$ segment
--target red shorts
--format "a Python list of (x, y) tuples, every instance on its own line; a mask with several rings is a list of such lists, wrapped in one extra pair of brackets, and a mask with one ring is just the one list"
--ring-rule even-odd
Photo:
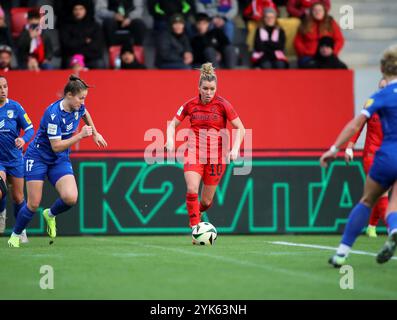
[(226, 164), (193, 164), (185, 163), (184, 168), (184, 172), (191, 171), (199, 173), (202, 178), (204, 184), (207, 185), (218, 185), (224, 173), (226, 168)]

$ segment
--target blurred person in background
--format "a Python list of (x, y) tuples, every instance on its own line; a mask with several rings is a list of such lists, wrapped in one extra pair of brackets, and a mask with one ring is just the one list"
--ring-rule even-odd
[(95, 14), (98, 21), (102, 24), (108, 46), (117, 45), (121, 45), (125, 43), (132, 43), (136, 45), (142, 46), (146, 33), (147, 29), (142, 17), (144, 10), (144, 0), (96, 0), (95, 5)]
[(28, 22), (20, 36), (17, 42), (18, 49), (19, 63), (22, 69), (37, 70), (43, 69), (44, 70), (52, 69), (50, 62), (53, 55), (53, 48), (51, 40), (45, 30), (42, 30), (40, 26), (40, 14), (37, 9), (33, 9), (28, 12)]
[(11, 70), (12, 68), (11, 64), (12, 62), (12, 50), (9, 46), (5, 45), (0, 45), (0, 71), (6, 72)]
[(227, 69), (233, 69), (237, 64), (237, 60), (238, 58), (234, 47), (221, 29), (213, 28), (215, 29), (210, 29), (210, 19), (208, 15), (201, 13), (196, 16), (196, 23), (197, 35), (192, 38), (191, 43), (194, 59), (194, 65), (200, 65), (206, 62), (211, 62), (217, 69), (220, 65)]
[(129, 70), (134, 69), (146, 69), (146, 66), (138, 62), (134, 53), (132, 46), (128, 44), (125, 44), (121, 49), (120, 55), (121, 63), (121, 69), (125, 69)]
[(71, 57), (77, 54), (83, 55), (85, 64), (89, 69), (100, 69), (105, 68), (105, 63), (103, 58), (104, 46), (103, 34), (100, 25), (94, 20), (93, 16), (89, 16), (85, 1), (74, 1), (74, 5), (71, 9), (73, 18), (70, 22), (62, 24), (59, 31), (62, 50), (62, 65), (65, 69), (70, 63)]
[(344, 38), (340, 28), (336, 21), (327, 13), (326, 8), (322, 3), (318, 2), (313, 4), (310, 9), (310, 13), (303, 21), (299, 28), (294, 41), (294, 45), (298, 58), (298, 66), (301, 68), (305, 68), (308, 63), (313, 59), (316, 54), (319, 44), (319, 40), (323, 37), (327, 36), (332, 38), (334, 42), (334, 53), (337, 57), (344, 44)]
[(252, 57), (253, 66), (263, 69), (283, 69), (288, 68), (288, 60), (284, 53), (286, 38), (284, 30), (277, 25), (277, 11), (271, 7), (267, 7), (264, 11), (262, 26), (256, 31), (254, 46), (254, 50)]
[(318, 3), (319, 2), (323, 4), (327, 12), (329, 12), (331, 6), (330, 1), (331, 0), (288, 0), (287, 5), (287, 11), (291, 17), (295, 17), (298, 18), (303, 19), (310, 14), (310, 9), (314, 3)]
[(317, 52), (313, 59), (308, 62), (305, 67), (313, 69), (348, 69), (347, 65), (340, 60), (334, 53), (334, 48), (335, 46), (333, 38), (329, 37), (323, 37), (319, 40), (319, 44)]
[(193, 55), (189, 39), (185, 32), (185, 21), (183, 15), (179, 14), (175, 14), (171, 19), (171, 23), (170, 30), (164, 31), (156, 38), (156, 66), (161, 69), (190, 69), (193, 61)]

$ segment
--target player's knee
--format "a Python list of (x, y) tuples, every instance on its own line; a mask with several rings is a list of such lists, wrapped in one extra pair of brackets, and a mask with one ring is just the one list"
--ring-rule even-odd
[(28, 200), (27, 205), (27, 206), (29, 210), (34, 212), (37, 211), (40, 205), (40, 201), (34, 201)]
[(64, 195), (62, 198), (63, 202), (69, 206), (73, 206), (77, 203), (78, 197), (78, 193), (71, 193)]

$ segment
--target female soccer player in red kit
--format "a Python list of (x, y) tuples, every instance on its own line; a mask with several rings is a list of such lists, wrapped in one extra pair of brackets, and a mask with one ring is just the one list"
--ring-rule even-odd
[[(373, 162), (376, 151), (380, 148), (383, 138), (383, 134), (379, 116), (376, 112), (372, 117), (367, 120), (367, 130), (363, 154), (363, 165), (365, 173), (368, 174)], [(378, 201), (372, 210), (368, 226), (366, 232), (369, 237), (377, 237), (376, 228), (380, 218), (385, 219), (385, 214), (388, 204), (388, 193), (386, 192)], [(346, 162), (350, 162), (353, 158), (353, 149), (364, 127), (364, 125), (351, 139), (348, 144), (345, 151), (345, 158)], [(379, 83), (379, 89), (384, 88), (387, 84), (385, 80), (381, 79)]]
[[(239, 117), (230, 103), (216, 93), (217, 89), (217, 78), (211, 63), (204, 63), (200, 70), (201, 73), (199, 83), (199, 95), (183, 104), (167, 128), (167, 140), (165, 148), (169, 151), (174, 150), (174, 140), (176, 127), (183, 121), (186, 116), (190, 117), (191, 128), (187, 150), (184, 159), (184, 175), (187, 187), (186, 200), (186, 205), (189, 217), (189, 226), (193, 228), (201, 221), (201, 213), (210, 208), (218, 185), (225, 170), (228, 160), (234, 161), (238, 155), (240, 146), (245, 134), (245, 129)], [(236, 131), (235, 139), (231, 151), (226, 153), (222, 147), (222, 129), (226, 128), (227, 121), (230, 121), (232, 126)], [(198, 194), (201, 180), (203, 180), (203, 186), (199, 203)], [(205, 129), (209, 136), (203, 136), (202, 134)]]

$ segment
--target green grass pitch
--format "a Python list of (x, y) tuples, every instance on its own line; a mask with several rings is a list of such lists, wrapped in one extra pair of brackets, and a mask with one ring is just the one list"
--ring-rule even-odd
[[(392, 260), (383, 265), (378, 265), (372, 255), (351, 254), (348, 260), (354, 271), (354, 289), (340, 289), (340, 280), (344, 275), (326, 263), (333, 251), (325, 248), (312, 248), (281, 245), (270, 242), (278, 241), (336, 247), (341, 236), (257, 235), (253, 236), (233, 235), (220, 235), (214, 246), (193, 246), (189, 235), (181, 236), (96, 236), (59, 237), (51, 247), (47, 237), (30, 237), (30, 242), (19, 249), (7, 248), (6, 237), (1, 238), (0, 251), (0, 300), (9, 299), (141, 299), (149, 300), (166, 299), (202, 300), (224, 299), (397, 299), (397, 260)], [(354, 249), (376, 254), (384, 242), (385, 235), (372, 240), (362, 235)], [(40, 288), (40, 269), (41, 265), (51, 265), (54, 271), (54, 290), (44, 290)]]

